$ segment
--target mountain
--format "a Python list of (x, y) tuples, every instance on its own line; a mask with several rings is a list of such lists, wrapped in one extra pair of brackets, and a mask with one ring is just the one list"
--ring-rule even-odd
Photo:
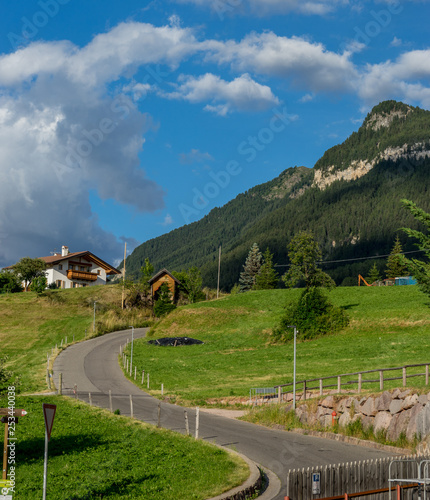
[[(324, 267), (338, 284), (355, 284), (358, 274), (366, 274), (375, 261), (383, 274), (386, 260), (365, 260), (369, 257), (389, 254), (400, 227), (418, 227), (399, 203), (402, 198), (409, 198), (426, 210), (430, 209), (428, 192), (430, 173), (430, 112), (395, 101), (385, 101), (374, 107), (365, 119), (361, 127), (342, 143), (327, 150), (312, 169), (303, 166), (286, 169), (277, 178), (248, 190), (220, 208), (216, 208), (200, 220), (143, 243), (127, 259), (127, 274), (135, 278), (147, 256), (156, 269), (182, 270), (195, 265), (200, 268), (206, 285), (215, 287), (217, 281), (218, 247), (222, 244), (221, 288), (228, 290), (237, 282), (245, 259), (252, 244), (256, 241), (263, 252), (268, 246), (274, 255), (274, 262), (284, 266), (288, 263), (287, 246), (293, 235), (304, 228), (313, 232), (323, 251)], [(400, 231), (399, 235), (405, 251), (415, 248)], [(287, 267), (278, 267), (281, 275)]]

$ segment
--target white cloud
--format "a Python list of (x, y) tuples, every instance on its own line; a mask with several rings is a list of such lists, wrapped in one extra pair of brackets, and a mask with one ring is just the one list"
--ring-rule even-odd
[(192, 103), (211, 102), (211, 104), (206, 105), (205, 109), (223, 115), (234, 110), (247, 111), (260, 111), (274, 105), (279, 103), (278, 98), (274, 95), (269, 87), (255, 82), (248, 74), (244, 74), (230, 82), (228, 82), (213, 74), (208, 73), (199, 77), (187, 76), (182, 76), (180, 80), (183, 81), (178, 87), (176, 91), (169, 94), (165, 94), (166, 97), (176, 99), (183, 99)]
[(428, 80), (430, 76), (430, 49), (426, 50), (412, 51), (401, 55), (395, 62), (389, 61), (380, 64), (370, 65), (363, 72), (357, 86), (358, 95), (367, 103), (374, 103), (375, 101), (392, 98), (404, 100), (408, 102), (418, 102), (421, 106), (430, 107), (430, 89), (428, 85)]
[(207, 57), (221, 64), (231, 64), (233, 68), (239, 71), (250, 71), (265, 75), (281, 77), (290, 80), (296, 85), (315, 91), (351, 91), (352, 81), (356, 76), (356, 69), (351, 61), (349, 52), (338, 54), (328, 51), (321, 43), (312, 43), (303, 38), (278, 36), (272, 32), (267, 32), (262, 34), (252, 33), (239, 42), (229, 41), (222, 43), (217, 41), (207, 42), (208, 48), (212, 51), (212, 55)]
[(176, 0), (177, 3), (182, 3), (193, 4), (197, 6), (209, 8), (223, 18), (225, 14), (238, 14), (246, 12), (259, 15), (259, 16), (277, 14), (284, 14), (292, 12), (307, 15), (324, 15), (335, 10), (340, 5), (348, 5), (348, 0), (257, 0)]
[(389, 46), (398, 47), (404, 44), (403, 43), (402, 40), (395, 36), (391, 42)]
[(170, 214), (166, 214), (166, 215), (162, 223), (163, 226), (167, 226), (172, 225), (174, 221), (173, 220), (172, 216)]
[(179, 158), (181, 163), (190, 165), (190, 164), (206, 162), (207, 161), (213, 161), (214, 159), (210, 154), (206, 152), (202, 152), (197, 149), (193, 149), (188, 153), (180, 153)]

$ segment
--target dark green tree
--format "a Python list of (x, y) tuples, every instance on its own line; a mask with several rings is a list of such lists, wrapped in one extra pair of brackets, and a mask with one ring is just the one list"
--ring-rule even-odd
[(47, 287), (47, 279), (45, 275), (41, 276), (36, 276), (31, 283), (30, 288), (29, 286), (30, 291), (36, 292), (37, 294), (41, 294)]
[(45, 276), (46, 264), (42, 259), (33, 258), (27, 257), (23, 257), (19, 262), (12, 266), (13, 271), (17, 276), (24, 284), (25, 291), (28, 291), (28, 287), (30, 286), (32, 281), (37, 277), (41, 276)]
[(201, 272), (195, 265), (189, 269), (185, 271), (175, 272), (172, 273), (178, 281), (180, 281), (179, 289), (180, 293), (182, 292), (188, 299), (189, 303), (194, 303), (205, 299), (205, 295), (202, 290), (202, 282)]
[(282, 277), (287, 287), (293, 287), (297, 284), (303, 282), (306, 288), (317, 287), (322, 287), (331, 288), (335, 287), (335, 283), (331, 277), (319, 268), (317, 263), (321, 261), (322, 255), (318, 242), (314, 238), (311, 232), (301, 231), (290, 242), (288, 254), (290, 261), (290, 270)]
[(393, 248), (387, 260), (386, 277), (392, 279), (396, 277), (406, 276), (405, 275), (408, 271), (406, 266), (401, 243), (398, 234), (397, 236)]
[(262, 261), (262, 255), (257, 244), (258, 243), (254, 243), (251, 248), (245, 262), (243, 266), (243, 270), (240, 274), (239, 283), (241, 292), (245, 292), (253, 289), (255, 282), (256, 277), (261, 269)]
[(349, 320), (343, 309), (332, 305), (323, 289), (315, 287), (310, 287), (303, 290), (297, 303), (290, 304), (278, 327), (274, 329), (273, 336), (276, 341), (286, 342), (294, 338), (294, 330), (290, 327), (294, 324), (297, 328), (298, 334), (298, 338), (305, 339), (311, 339), (324, 334), (333, 333), (347, 326), (349, 322)]
[(369, 274), (366, 278), (366, 280), (369, 285), (373, 284), (373, 283), (381, 280), (381, 276), (380, 274), (377, 266), (376, 263), (374, 263), (369, 272)]
[(161, 317), (167, 314), (176, 308), (176, 305), (172, 301), (172, 295), (169, 286), (165, 281), (160, 287), (157, 292), (158, 292), (158, 296), (155, 302), (154, 307), (154, 313), (157, 318)]
[(268, 247), (263, 256), (263, 263), (258, 274), (255, 279), (254, 289), (257, 290), (268, 289), (272, 289), (276, 288), (278, 282), (279, 276), (275, 270), (273, 264), (273, 256)]
[(408, 228), (402, 228), (409, 237), (414, 238), (418, 240), (417, 247), (424, 252), (425, 260), (417, 259), (409, 259), (405, 258), (405, 262), (411, 275), (416, 279), (422, 291), (429, 295), (430, 295), (430, 221), (430, 215), (420, 208), (413, 202), (406, 199), (402, 199), (401, 202), (404, 208), (407, 210), (419, 221), (427, 228), (427, 234), (419, 231)]
[(0, 273), (0, 293), (7, 293), (22, 292), (22, 287), (21, 282), (16, 274), (9, 270), (2, 270)]

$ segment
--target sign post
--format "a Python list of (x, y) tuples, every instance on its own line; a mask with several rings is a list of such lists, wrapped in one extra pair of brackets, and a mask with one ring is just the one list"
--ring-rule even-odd
[(44, 471), (43, 494), (43, 500), (46, 500), (47, 472), (48, 452), (48, 444), (50, 437), (53, 425), (56, 409), (56, 405), (49, 404), (43, 403), (43, 409), (45, 425), (45, 441), (44, 464)]
[(28, 413), (24, 409), (10, 408), (0, 408), (1, 423), (5, 423), (4, 444), (3, 455), (3, 459), (2, 480), (7, 480), (8, 449), (9, 435), (9, 423), (14, 424), (18, 423), (18, 417), (22, 417)]

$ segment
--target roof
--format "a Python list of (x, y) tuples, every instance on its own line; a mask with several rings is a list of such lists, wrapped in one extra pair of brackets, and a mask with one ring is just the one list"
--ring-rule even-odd
[[(93, 254), (89, 251), (83, 251), (79, 252), (68, 253), (65, 257), (60, 254), (52, 255), (38, 258), (42, 260), (49, 266), (71, 259), (81, 257), (85, 257), (89, 261), (93, 262), (104, 269), (108, 275), (115, 274), (123, 274), (115, 268)], [(9, 266), (10, 269), (14, 266)]]
[(150, 279), (148, 280), (149, 284), (151, 284), (155, 282), (162, 276), (166, 274), (170, 276), (177, 284), (180, 284), (180, 281), (171, 274), (168, 270), (164, 268), (157, 273)]

